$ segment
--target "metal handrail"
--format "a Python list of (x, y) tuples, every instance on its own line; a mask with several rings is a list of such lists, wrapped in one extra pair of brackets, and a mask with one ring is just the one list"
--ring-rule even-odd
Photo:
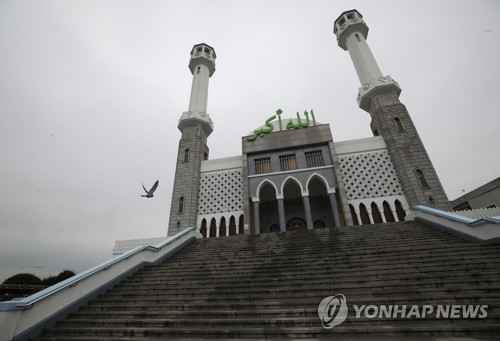
[(493, 216), (488, 218), (476, 219), (451, 212), (444, 211), (436, 209), (421, 205), (415, 205), (414, 209), (424, 212), (436, 215), (437, 216), (460, 222), (465, 224), (471, 227), (475, 227), (481, 225), (489, 223), (495, 224), (500, 223), (500, 216)]
[(130, 258), (134, 255), (145, 250), (157, 252), (169, 244), (195, 229), (197, 227), (190, 227), (181, 231), (175, 235), (167, 238), (166, 240), (155, 246), (138, 246), (120, 255), (114, 257), (108, 260), (61, 282), (47, 288), (23, 299), (13, 302), (12, 301), (0, 302), (0, 311), (29, 309), (35, 303), (52, 295), (66, 288), (76, 286), (80, 281), (93, 275), (101, 271), (110, 269), (115, 264)]

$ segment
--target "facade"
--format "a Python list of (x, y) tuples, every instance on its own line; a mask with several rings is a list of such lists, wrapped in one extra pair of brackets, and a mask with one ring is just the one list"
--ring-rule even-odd
[(207, 139), (213, 129), (213, 124), (207, 112), (208, 83), (215, 70), (215, 50), (207, 44), (193, 46), (189, 65), (193, 78), (189, 110), (182, 114), (178, 127), (182, 134), (179, 145), (169, 225), (169, 235), (173, 235), (181, 229), (195, 225), (205, 237), (219, 237), (237, 234), (257, 235), (263, 233), (369, 224), (402, 221), (410, 208), (416, 205), (423, 205), (449, 211), (449, 202), (408, 112), (398, 98), (401, 91), (399, 84), (390, 77), (382, 74), (366, 42), (368, 28), (359, 12), (353, 10), (342, 13), (333, 24), (339, 47), (349, 52), (361, 84), (357, 100), (360, 107), (372, 117), (371, 127), (374, 137), (349, 141), (334, 142), (329, 125), (318, 123), (312, 110), (294, 118), (282, 118), (280, 109), (260, 127), (242, 138), (242, 155), (209, 161)]

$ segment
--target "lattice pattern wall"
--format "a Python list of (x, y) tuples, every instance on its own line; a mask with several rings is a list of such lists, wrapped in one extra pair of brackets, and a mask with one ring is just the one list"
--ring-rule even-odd
[(243, 185), (242, 170), (229, 170), (224, 171), (205, 173), (201, 174), (200, 190), (198, 208), (198, 215), (228, 212), (239, 211), (243, 211)]
[(340, 169), (343, 182), (344, 183), (348, 200), (357, 199), (383, 197), (399, 195), (403, 195), (402, 187), (396, 174), (393, 164), (387, 151), (378, 151), (363, 153), (350, 154), (339, 156)]

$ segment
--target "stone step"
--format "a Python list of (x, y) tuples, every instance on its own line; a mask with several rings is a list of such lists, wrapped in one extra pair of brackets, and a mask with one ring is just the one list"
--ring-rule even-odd
[[(117, 287), (112, 291), (116, 295), (137, 295), (138, 291), (145, 291), (150, 295), (176, 295), (187, 291), (199, 294), (210, 293), (214, 292), (214, 284), (218, 293), (249, 292), (259, 292), (263, 290), (292, 290), (303, 289), (307, 290), (314, 289), (314, 290), (349, 287), (353, 289), (358, 288), (366, 289), (380, 287), (400, 286), (401, 284), (408, 285), (407, 283), (418, 283), (418, 288), (446, 286), (448, 284), (465, 283), (476, 283), (477, 279), (472, 276), (435, 276), (423, 276), (410, 274), (406, 276), (391, 276), (375, 278), (369, 278), (361, 276), (357, 277), (351, 277), (327, 278), (312, 280), (305, 278), (301, 280), (296, 279), (281, 281), (270, 278), (266, 281), (252, 282), (245, 283), (244, 281), (240, 282), (222, 281), (217, 282), (183, 283), (181, 287), (178, 283), (153, 283), (139, 284), (134, 286), (126, 285)], [(493, 282), (500, 283), (500, 274), (496, 274), (492, 272), (487, 278)]]
[[(229, 237), (196, 240), (160, 264), (148, 266), (100, 296), (46, 332), (41, 340), (87, 340), (214, 339), (314, 339), (318, 338), (399, 340), (402, 336), (414, 339), (463, 337), (468, 336), (490, 338), (500, 335), (500, 256), (500, 245), (477, 245), (414, 222), (406, 222), (346, 228), (336, 228), (280, 234), (262, 234), (256, 237), (238, 235)], [(406, 319), (399, 317), (393, 319), (356, 317), (353, 305), (370, 305), (468, 305), (488, 305), (488, 317), (481, 319)], [(323, 329), (317, 311), (318, 305), (324, 298), (340, 293), (345, 294), (349, 308), (349, 316), (343, 324), (332, 329)]]
[[(137, 285), (165, 285), (163, 286), (172, 285), (177, 286), (181, 280), (193, 285), (219, 284), (228, 283), (245, 285), (260, 284), (264, 285), (270, 281), (276, 283), (287, 282), (291, 283), (305, 281), (310, 282), (314, 281), (321, 282), (329, 281), (344, 282), (360, 281), (360, 277), (364, 282), (385, 279), (389, 280), (394, 279), (428, 279), (435, 280), (443, 277), (447, 277), (443, 271), (443, 267), (435, 266), (431, 268), (398, 268), (376, 267), (370, 270), (354, 269), (312, 269), (312, 267), (307, 271), (281, 272), (234, 272), (208, 273), (198, 272), (196, 276), (191, 276), (191, 273), (174, 276), (161, 275), (155, 276), (146, 276), (142, 274), (136, 276), (121, 284), (119, 288), (134, 287)], [(472, 278), (479, 280), (495, 278), (500, 275), (500, 266), (496, 269), (483, 269), (464, 267), (457, 264), (454, 268), (453, 278), (461, 277)]]
[(108, 294), (97, 299), (100, 303), (119, 304), (125, 300), (131, 303), (161, 304), (165, 302), (176, 301), (204, 301), (209, 300), (212, 302), (240, 302), (248, 300), (255, 301), (261, 299), (267, 299), (282, 300), (302, 298), (316, 298), (318, 303), (325, 297), (340, 293), (344, 294), (347, 297), (357, 297), (368, 291), (366, 296), (377, 297), (382, 296), (390, 300), (391, 295), (407, 295), (410, 297), (424, 295), (432, 301), (432, 297), (447, 293), (467, 295), (474, 291), (475, 295), (490, 293), (498, 293), (498, 285), (492, 284), (476, 289), (475, 283), (464, 284), (458, 283), (458, 285), (451, 287), (436, 288), (431, 286), (424, 288), (419, 288), (417, 284), (410, 287), (403, 285), (397, 287), (377, 288), (371, 292), (366, 288), (361, 287), (356, 290), (348, 287), (342, 288), (327, 287), (310, 290), (281, 290), (277, 289), (273, 290), (266, 290), (247, 292), (241, 292), (221, 293), (215, 291), (211, 293), (201, 294), (187, 292), (175, 295), (143, 295), (133, 296)]
[(499, 324), (478, 324), (463, 326), (458, 324), (452, 325), (445, 323), (427, 326), (413, 323), (406, 323), (390, 328), (383, 325), (377, 326), (367, 326), (361, 327), (356, 325), (348, 326), (342, 325), (330, 330), (319, 327), (312, 328), (308, 327), (304, 328), (297, 327), (283, 328), (260, 327), (252, 328), (203, 328), (153, 328), (121, 327), (113, 328), (109, 327), (97, 328), (61, 328), (56, 331), (48, 330), (46, 334), (49, 338), (53, 335), (63, 335), (73, 340), (77, 337), (96, 337), (100, 339), (104, 337), (127, 337), (135, 339), (139, 337), (160, 338), (168, 337), (199, 338), (263, 338), (270, 339), (274, 338), (281, 339), (319, 338), (327, 336), (336, 337), (349, 337), (353, 338), (370, 336), (376, 338), (385, 336), (402, 337), (420, 337), (428, 335), (451, 336), (463, 336), (472, 333), (477, 336), (487, 337), (497, 335), (500, 330)]
[[(255, 248), (247, 248), (243, 246), (236, 245), (232, 245), (228, 247), (209, 248), (205, 249), (198, 245), (188, 246), (187, 249), (179, 251), (179, 254), (172, 256), (173, 260), (179, 258), (181, 254), (194, 259), (208, 255), (215, 256), (226, 254), (236, 254), (244, 256), (250, 256), (253, 254), (279, 254), (285, 252), (290, 255), (310, 250), (315, 248), (319, 252), (324, 252), (328, 251), (333, 252), (344, 252), (349, 251), (354, 252), (373, 251), (381, 248), (386, 249), (396, 249), (406, 250), (409, 248), (423, 249), (431, 249), (437, 246), (441, 246), (447, 249), (460, 249), (458, 248), (471, 249), (479, 248), (488, 249), (496, 249), (497, 245), (485, 246), (470, 243), (468, 244), (450, 244), (449, 240), (438, 239), (430, 241), (425, 238), (419, 240), (415, 239), (411, 240), (406, 239), (394, 244), (394, 239), (388, 240), (371, 241), (367, 245), (367, 241), (362, 239), (349, 242), (343, 240), (342, 243), (334, 243), (330, 241), (316, 241), (310, 244), (305, 241), (303, 245), (292, 247), (284, 242), (279, 244), (269, 245), (262, 244)], [(359, 248), (359, 244), (363, 244), (363, 248)], [(259, 243), (259, 241), (254, 242)]]
[(378, 257), (379, 262), (375, 263), (368, 258), (359, 260), (345, 258), (341, 261), (328, 263), (324, 261), (304, 263), (286, 263), (282, 264), (267, 262), (249, 264), (245, 266), (241, 264), (233, 266), (229, 264), (214, 264), (204, 266), (199, 264), (168, 270), (158, 269), (158, 271), (142, 271), (137, 274), (140, 276), (146, 277), (169, 276), (177, 276), (186, 275), (192, 273), (199, 274), (205, 272), (212, 274), (219, 272), (225, 273), (226, 271), (235, 272), (248, 272), (257, 270), (262, 273), (269, 272), (275, 273), (278, 271), (282, 273), (307, 269), (316, 271), (324, 269), (330, 269), (335, 271), (354, 270), (362, 271), (367, 270), (383, 270), (391, 267), (395, 269), (408, 269), (409, 272), (415, 269), (422, 269), (428, 267), (435, 267), (452, 268), (459, 266), (463, 268), (482, 269), (496, 269), (500, 268), (500, 260), (495, 259), (487, 263), (484, 262), (485, 255), (475, 255), (468, 258), (452, 257), (443, 258), (427, 256), (428, 257), (414, 257), (403, 260), (391, 261), (390, 257)]
[[(306, 327), (310, 328), (321, 327), (321, 321), (317, 315), (303, 317), (299, 316), (287, 317), (254, 317), (246, 318), (242, 317), (234, 318), (219, 318), (207, 317), (198, 319), (178, 317), (179, 318), (147, 318), (119, 319), (113, 318), (83, 319), (71, 318), (59, 322), (57, 327), (61, 329), (68, 328), (116, 328), (120, 327), (127, 328), (162, 328), (166, 329), (175, 328), (235, 328), (257, 328), (261, 327), (288, 328)], [(372, 326), (389, 324), (393, 327), (410, 322), (415, 325), (424, 325), (429, 326), (433, 324), (454, 324), (448, 320), (450, 319), (438, 318), (434, 316), (428, 316), (424, 319), (415, 318), (409, 319), (399, 317), (393, 318), (356, 318), (355, 314), (350, 315), (342, 325), (347, 327), (354, 324), (362, 328), (364, 323)], [(461, 324), (470, 327), (476, 324), (493, 324), (498, 320), (491, 317), (489, 318), (460, 318)]]
[[(312, 306), (310, 309), (316, 309), (318, 304), (324, 297), (320, 295), (301, 298), (301, 297), (278, 300), (272, 299), (236, 302), (223, 301), (221, 302), (201, 300), (183, 301), (168, 301), (153, 305), (143, 303), (119, 302), (115, 304), (108, 304), (98, 300), (80, 308), (80, 312), (95, 311), (116, 311), (135, 310), (139, 312), (150, 311), (160, 311), (173, 309), (181, 311), (230, 310), (236, 311), (254, 309), (270, 310), (283, 309), (307, 309)], [(401, 296), (393, 295), (386, 297), (374, 296), (365, 294), (358, 296), (348, 296), (348, 304), (353, 305), (373, 304), (378, 305), (386, 304), (411, 305), (417, 305), (432, 304), (436, 305), (463, 304), (485, 304), (493, 306), (498, 306), (500, 299), (500, 291), (495, 293), (480, 293), (476, 294), (472, 292), (466, 297), (441, 293), (434, 297), (425, 296), (421, 296), (417, 294), (410, 296), (405, 294)], [(493, 301), (496, 305), (491, 305)]]
[[(208, 319), (224, 319), (233, 318), (237, 319), (248, 318), (285, 318), (312, 317), (318, 320), (318, 313), (317, 308), (273, 308), (267, 309), (257, 308), (241, 310), (235, 309), (211, 309), (208, 311), (205, 309), (198, 309), (194, 306), (188, 309), (144, 311), (138, 310), (92, 310), (84, 310), (71, 314), (67, 320), (100, 320), (109, 319), (114, 320), (153, 319), (171, 319), (178, 318), (203, 320)], [(500, 317), (500, 304), (491, 305), (486, 302), (476, 302), (472, 305), (477, 306), (484, 304), (487, 305), (487, 317), (481, 320), (486, 321), (489, 319), (496, 320)], [(412, 305), (418, 305), (420, 313), (422, 310), (422, 304), (414, 304), (405, 301), (404, 304), (398, 304), (399, 309), (406, 304), (408, 311)], [(363, 305), (370, 306), (373, 302), (360, 302), (356, 305), (359, 307)], [(425, 318), (435, 318), (435, 312)], [(352, 311), (348, 318), (354, 318)], [(369, 320), (363, 314), (361, 319)], [(437, 311), (437, 305), (432, 307)], [(354, 304), (350, 303), (351, 308)]]

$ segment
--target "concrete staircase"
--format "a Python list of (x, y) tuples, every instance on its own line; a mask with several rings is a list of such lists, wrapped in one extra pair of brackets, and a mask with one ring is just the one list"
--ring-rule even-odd
[[(201, 339), (207, 338), (282, 339), (307, 338), (364, 339), (428, 339), (450, 337), (500, 338), (500, 245), (476, 245), (415, 222), (406, 222), (344, 228), (335, 228), (279, 234), (271, 233), (253, 237), (239, 235), (228, 237), (196, 240), (160, 265), (147, 267), (46, 331), (36, 340), (141, 340), (178, 338)], [(488, 305), (487, 318), (436, 318), (435, 313), (423, 318), (368, 318), (363, 314), (357, 319), (353, 305), (377, 305), (433, 305), (435, 310), (438, 305)], [(332, 329), (324, 329), (318, 316), (318, 305), (322, 299), (337, 294), (346, 295), (349, 312), (346, 321)]]

